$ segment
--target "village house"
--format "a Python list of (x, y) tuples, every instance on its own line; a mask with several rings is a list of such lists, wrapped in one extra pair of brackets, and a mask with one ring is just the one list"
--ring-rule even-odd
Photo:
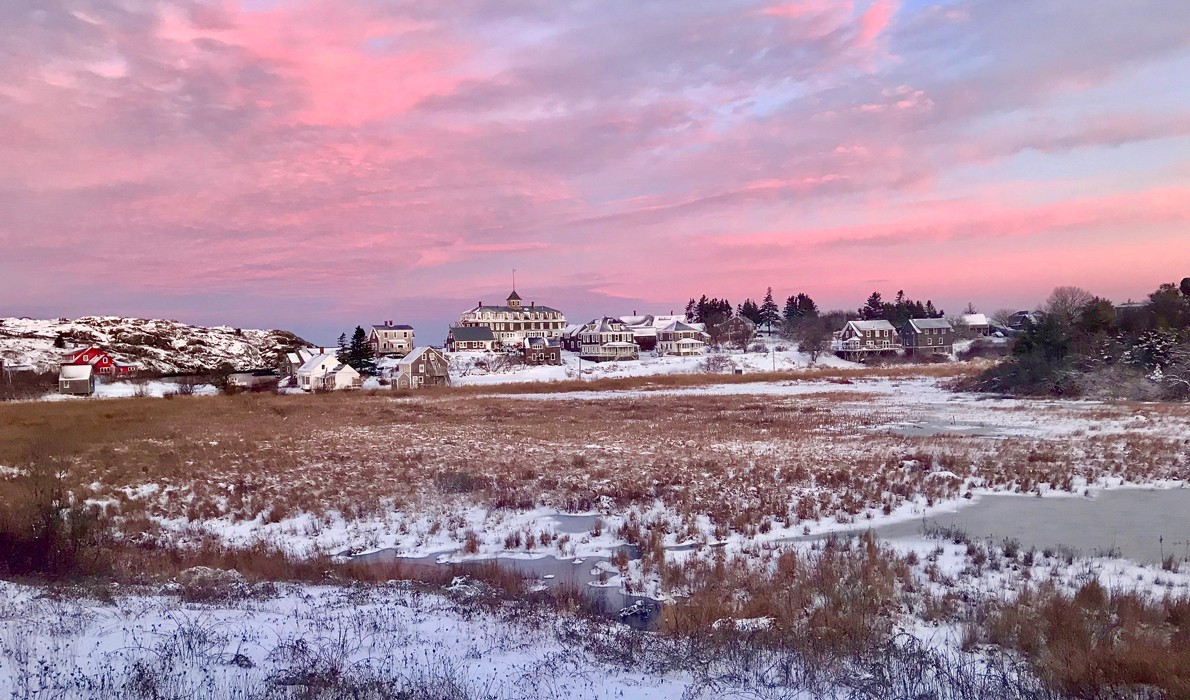
[(972, 335), (981, 336), (989, 336), (991, 333), (991, 325), (987, 315), (980, 313), (974, 313), (970, 314), (963, 314), (961, 317), (961, 322), (969, 331)]
[(594, 320), (586, 325), (581, 334), (581, 344), (580, 355), (581, 359), (597, 362), (623, 360), (639, 360), (639, 348), (633, 340), (633, 332), (620, 319), (611, 317)]
[(279, 372), (285, 377), (295, 378), (299, 369), (310, 359), (316, 354), (321, 354), (320, 351), (316, 352), (314, 348), (300, 348), (288, 351), (282, 355), (279, 364)]
[(911, 319), (904, 324), (901, 329), (901, 341), (908, 355), (915, 355), (950, 354), (953, 350), (954, 330), (949, 322), (941, 318), (930, 318), (926, 319)]
[(445, 386), (449, 384), (449, 361), (441, 350), (427, 346), (418, 348), (398, 361), (395, 372), (392, 376), (392, 388), (397, 389), (417, 389), (429, 386)]
[(538, 338), (527, 338), (524, 342), (521, 352), (524, 363), (528, 365), (562, 365), (561, 347), (558, 341), (554, 339)]
[(300, 367), (297, 372), (298, 387), (306, 391), (328, 391), (357, 388), (362, 387), (362, 379), (359, 373), (349, 365), (342, 363), (334, 353), (323, 352), (313, 356)]
[(62, 364), (67, 365), (89, 365), (93, 367), (95, 375), (116, 378), (131, 376), (136, 369), (134, 365), (118, 361), (105, 351), (95, 346), (91, 346), (69, 352), (63, 359)]
[(897, 330), (887, 320), (857, 320), (848, 322), (836, 336), (833, 345), (833, 351), (841, 357), (854, 361), (860, 361), (874, 354), (878, 355), (896, 351), (902, 348)]
[(638, 316), (634, 310), (633, 315), (620, 317), (621, 321), (633, 331), (634, 339), (642, 353), (656, 350), (659, 340), (659, 335), (662, 329), (677, 321), (685, 322), (685, 314), (676, 315), (672, 313), (665, 315), (657, 315), (647, 314)]
[(385, 357), (403, 357), (409, 354), (414, 348), (414, 330), (412, 326), (405, 324), (395, 324), (391, 321), (387, 321), (384, 325), (371, 325), (368, 342), (374, 356), (378, 358)]
[(539, 306), (533, 301), (526, 307), (515, 289), (506, 300), (506, 306), (485, 306), (482, 301), (461, 315), (458, 326), (465, 327), (485, 327), (490, 328), (498, 344), (512, 348), (519, 348), (527, 337), (558, 338), (566, 326), (566, 319), (561, 311), (545, 306)]
[(686, 356), (703, 354), (709, 337), (702, 329), (682, 321), (674, 320), (658, 332), (656, 349), (659, 356), (667, 355)]
[(59, 383), (59, 393), (71, 395), (90, 396), (95, 392), (95, 374), (93, 364), (64, 364), (60, 366)]
[(469, 351), (491, 351), (495, 349), (496, 339), (491, 329), (485, 326), (457, 326), (449, 328), (445, 346), (449, 352)]
[(581, 351), (581, 333), (587, 324), (568, 324), (563, 330), (560, 339), (561, 345), (564, 350), (577, 353)]

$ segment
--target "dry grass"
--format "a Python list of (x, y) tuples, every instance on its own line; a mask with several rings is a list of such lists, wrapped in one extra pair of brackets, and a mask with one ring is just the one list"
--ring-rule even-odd
[[(352, 522), (402, 513), (410, 520), (429, 516), (433, 530), (477, 551), (486, 531), (463, 517), (467, 506), (479, 505), (501, 512), (545, 506), (564, 512), (626, 513), (663, 506), (670, 517), (641, 525), (644, 537), (663, 535), (704, 541), (734, 532), (751, 535), (816, 521), (861, 522), (919, 497), (930, 503), (962, 496), (966, 478), (1003, 491), (1072, 490), (1076, 479), (1119, 477), (1134, 482), (1187, 477), (1187, 449), (1177, 431), (1190, 425), (1190, 406), (1126, 404), (1014, 407), (1004, 413), (1055, 412), (1105, 425), (1144, 416), (1148, 425), (1168, 426), (1165, 431), (1074, 435), (1042, 440), (1004, 440), (955, 435), (900, 437), (879, 427), (915, 417), (894, 404), (855, 390), (834, 392), (827, 381), (820, 392), (784, 398), (741, 395), (632, 396), (599, 400), (536, 401), (447, 391), (396, 399), (385, 393), (278, 396), (271, 394), (0, 405), (0, 465), (25, 466), (33, 444), (65, 461), (64, 488), (76, 502), (90, 501), (131, 538), (153, 533), (161, 520), (279, 523), (304, 512), (323, 519), (333, 512)], [(12, 472), (0, 472), (0, 504), (20, 502), (20, 489)], [(517, 547), (549, 551), (563, 545), (540, 532), (528, 532)], [(325, 524), (315, 520), (296, 536), (310, 536)]]

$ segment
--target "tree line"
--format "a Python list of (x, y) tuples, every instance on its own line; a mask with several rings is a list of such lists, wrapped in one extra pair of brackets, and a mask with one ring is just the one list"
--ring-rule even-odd
[(1012, 348), (1010, 360), (982, 374), (972, 388), (1015, 393), (1055, 395), (1078, 395), (1104, 393), (1134, 399), (1190, 398), (1190, 276), (1177, 283), (1162, 284), (1143, 301), (1119, 306), (1078, 286), (1056, 287), (1032, 319), (1025, 320)]

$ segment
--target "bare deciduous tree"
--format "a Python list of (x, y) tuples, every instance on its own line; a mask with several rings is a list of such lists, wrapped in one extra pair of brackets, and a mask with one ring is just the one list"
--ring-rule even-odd
[(1046, 301), (1044, 311), (1067, 322), (1073, 321), (1078, 315), (1081, 310), (1095, 299), (1094, 295), (1084, 289), (1074, 286), (1060, 286), (1055, 288)]

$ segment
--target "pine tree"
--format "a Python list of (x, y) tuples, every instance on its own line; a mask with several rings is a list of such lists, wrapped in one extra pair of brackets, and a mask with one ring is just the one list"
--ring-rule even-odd
[(58, 333), (53, 343), (53, 347), (59, 349), (64, 349), (66, 346), (65, 338), (62, 333)]
[(759, 310), (759, 316), (762, 322), (767, 328), (770, 334), (772, 333), (772, 326), (781, 320), (780, 310), (773, 298), (772, 292), (772, 288), (768, 287), (764, 298)]
[(863, 320), (874, 320), (883, 319), (885, 312), (885, 307), (880, 293), (877, 291), (871, 294), (864, 306), (857, 310)]
[(368, 336), (361, 326), (357, 326), (352, 336), (348, 349), (348, 364), (361, 373), (375, 374), (375, 362), (368, 341)]
[(754, 300), (746, 299), (738, 309), (738, 315), (751, 321), (756, 325), (761, 325), (762, 323), (760, 308)]
[(349, 364), (350, 357), (349, 353), (348, 342), (346, 333), (342, 333), (338, 339), (338, 348), (336, 354), (336, 356), (340, 363), (345, 364)]

